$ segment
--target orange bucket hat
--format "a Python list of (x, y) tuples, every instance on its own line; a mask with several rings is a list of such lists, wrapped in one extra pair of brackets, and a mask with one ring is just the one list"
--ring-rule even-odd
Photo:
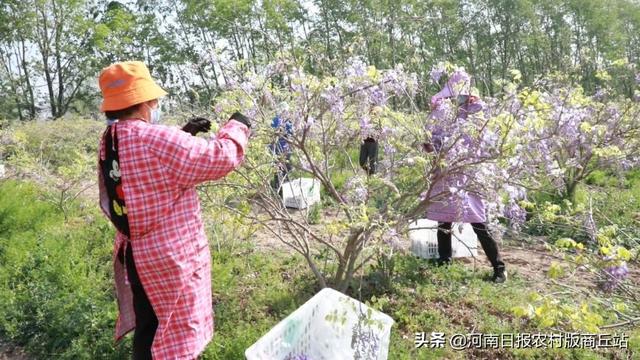
[(130, 107), (134, 105), (165, 96), (167, 92), (157, 85), (151, 77), (148, 69), (144, 63), (139, 61), (130, 61), (126, 62), (119, 62), (111, 65), (102, 70), (99, 77), (99, 84), (103, 97), (103, 101), (100, 110), (101, 112), (120, 110)]

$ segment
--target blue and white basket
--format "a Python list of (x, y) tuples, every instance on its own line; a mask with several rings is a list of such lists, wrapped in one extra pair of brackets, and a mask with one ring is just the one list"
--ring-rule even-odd
[[(419, 219), (409, 225), (409, 236), (411, 243), (410, 249), (413, 254), (419, 257), (428, 259), (438, 257), (437, 232), (438, 222), (426, 219)], [(465, 257), (477, 256), (478, 241), (477, 237), (470, 224), (463, 224), (461, 232), (458, 222), (452, 225), (452, 256), (456, 258)]]
[(372, 309), (366, 305), (333, 289), (325, 288), (275, 326), (271, 330), (244, 352), (247, 360), (339, 360), (343, 359), (386, 360), (388, 355), (390, 332), (394, 321), (388, 315)]
[(282, 184), (283, 202), (285, 207), (291, 208), (304, 209), (320, 201), (320, 180), (309, 178), (299, 178)]

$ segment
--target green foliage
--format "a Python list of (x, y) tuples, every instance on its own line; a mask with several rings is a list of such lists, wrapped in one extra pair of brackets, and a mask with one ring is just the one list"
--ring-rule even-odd
[(277, 253), (266, 254), (253, 248), (249, 243), (231, 244), (227, 243), (220, 250), (213, 252), (213, 284), (216, 321), (216, 335), (201, 357), (205, 359), (236, 359), (243, 358), (245, 350), (273, 326), (307, 300), (315, 293), (314, 280), (307, 277), (306, 266), (298, 257)]
[[(429, 267), (426, 261), (410, 256), (394, 256), (389, 286), (381, 288), (377, 271), (366, 271), (364, 277), (355, 278), (355, 290), (352, 296), (389, 315), (396, 321), (392, 329), (389, 355), (389, 359), (464, 359), (466, 353), (453, 351), (448, 346), (444, 349), (414, 348), (415, 332), (444, 332), (449, 336), (455, 333), (481, 332), (486, 333), (537, 333), (537, 318), (531, 322), (523, 322), (520, 317), (512, 315), (513, 304), (519, 303), (532, 285), (526, 278), (519, 276), (516, 270), (507, 287), (498, 287), (483, 280), (487, 274), (483, 271), (477, 272), (454, 263), (450, 268)], [(253, 248), (248, 244), (238, 244), (232, 249), (226, 246), (213, 254), (213, 282), (216, 317), (216, 336), (203, 355), (203, 359), (229, 359), (242, 358), (245, 350), (272, 327), (312, 296), (318, 289), (313, 287), (314, 281), (299, 258), (277, 252), (264, 253)], [(540, 295), (535, 295), (535, 307), (544, 319), (557, 317), (563, 323), (575, 325), (579, 330), (592, 329), (587, 324), (602, 321), (601, 308), (589, 306), (585, 311), (580, 305), (561, 308), (562, 314), (558, 316), (552, 302), (545, 304)], [(506, 358), (557, 359), (605, 359), (606, 355), (601, 353), (589, 354), (589, 350), (575, 349), (533, 350), (504, 349), (499, 352), (492, 350), (481, 351), (484, 356)], [(571, 304), (571, 297), (560, 297), (561, 304)], [(557, 327), (549, 332), (559, 332)], [(571, 327), (567, 326), (563, 330), (570, 331)]]
[[(472, 4), (466, 1), (423, 1), (407, 0), (390, 2), (269, 0), (260, 2), (219, 0), (211, 1), (95, 2), (83, 0), (45, 1), (11, 1), (0, 10), (0, 44), (5, 49), (0, 56), (0, 90), (7, 95), (0, 99), (0, 117), (25, 120), (43, 115), (59, 118), (70, 112), (85, 115), (97, 107), (94, 88), (89, 85), (102, 68), (112, 62), (133, 59), (146, 61), (162, 84), (171, 88), (173, 97), (180, 106), (193, 110), (209, 106), (226, 80), (210, 55), (243, 61), (245, 68), (259, 68), (284, 50), (295, 57), (309, 73), (320, 74), (334, 71), (352, 56), (359, 56), (379, 68), (390, 68), (401, 62), (423, 80), (429, 80), (429, 71), (435, 63), (446, 60), (465, 66), (478, 76), (478, 87), (485, 95), (500, 92), (504, 79), (511, 79), (528, 85), (538, 80), (541, 74), (561, 74), (568, 80), (582, 85), (589, 94), (608, 87), (611, 95), (633, 96), (639, 45), (636, 35), (640, 26), (640, 9), (637, 3), (628, 0), (600, 1), (555, 0), (542, 2), (481, 0)], [(427, 84), (416, 97), (417, 104), (426, 107), (433, 88)], [(43, 97), (45, 107), (38, 104)]]
[(574, 204), (552, 193), (543, 191), (531, 194), (530, 201), (523, 201), (520, 205), (527, 210), (529, 214), (525, 229), (529, 234), (546, 236), (561, 242), (556, 246), (574, 249), (576, 245), (569, 246), (565, 239), (573, 241), (579, 246), (590, 243), (594, 245), (591, 235), (585, 225), (585, 221), (592, 217), (596, 227), (606, 227), (614, 225), (618, 228), (615, 243), (630, 249), (639, 248), (640, 225), (640, 181), (637, 169), (624, 173), (614, 174), (599, 170), (594, 172), (581, 184), (577, 188)]
[[(77, 118), (54, 121), (20, 123), (6, 130), (3, 151), (9, 163), (17, 168), (26, 168), (23, 174), (29, 171), (41, 171), (43, 166), (48, 171), (58, 175), (73, 163), (79, 161), (90, 161), (95, 164), (99, 138), (105, 127), (104, 122)], [(27, 168), (34, 165), (38, 168)]]
[(640, 180), (638, 177), (638, 170), (622, 175), (612, 175), (602, 179), (602, 181), (608, 184), (614, 182), (618, 182), (617, 186), (609, 186), (602, 188), (585, 186), (581, 191), (591, 196), (593, 204), (594, 214), (596, 221), (606, 224), (616, 224), (618, 228), (617, 242), (629, 248), (640, 248), (640, 211)]
[(64, 222), (61, 214), (51, 205), (42, 201), (42, 193), (32, 184), (7, 181), (0, 183), (0, 289), (0, 306), (3, 310), (3, 315), (0, 319), (0, 334), (11, 342), (25, 347), (34, 355), (42, 358), (79, 359), (121, 359), (127, 351), (127, 344), (122, 343), (117, 347), (113, 347), (113, 331), (116, 315), (116, 305), (112, 289), (111, 255), (113, 232), (111, 228), (97, 211), (81, 210), (76, 204), (72, 217), (68, 222)]
[[(529, 213), (528, 220), (524, 231), (532, 235), (538, 235), (547, 236), (552, 239), (571, 239), (572, 241), (585, 243), (590, 241), (590, 235), (585, 228), (577, 224), (577, 218), (584, 215), (584, 206), (577, 207), (567, 201), (561, 202), (555, 197), (539, 196), (533, 195), (534, 202), (525, 202), (525, 207)], [(551, 199), (551, 201), (543, 201), (540, 199)], [(562, 243), (558, 246), (564, 246)]]
[(534, 322), (537, 328), (542, 329), (561, 327), (570, 331), (593, 333), (599, 333), (599, 326), (604, 325), (604, 319), (602, 315), (602, 309), (597, 305), (585, 303), (585, 302), (577, 304), (570, 299), (557, 299), (551, 296), (541, 296), (536, 293), (531, 293), (529, 297), (532, 303), (525, 306), (516, 306), (511, 309), (515, 316), (528, 318)]
[(620, 179), (619, 179), (604, 171), (600, 170), (596, 170), (585, 179), (585, 183), (588, 185), (593, 185), (601, 187), (614, 187), (620, 185)]
[[(555, 241), (555, 247), (547, 245), (549, 251), (558, 250), (558, 258), (565, 260), (563, 265), (556, 261), (552, 262), (547, 272), (551, 284), (561, 288), (567, 297), (557, 296), (558, 292), (551, 293), (539, 291), (530, 293), (524, 304), (512, 307), (511, 311), (515, 316), (527, 319), (538, 329), (555, 329), (560, 328), (572, 331), (595, 333), (602, 332), (601, 326), (626, 320), (637, 318), (640, 313), (640, 308), (633, 297), (628, 297), (625, 293), (637, 293), (637, 284), (626, 280), (626, 263), (632, 259), (637, 249), (629, 250), (620, 244), (619, 228), (616, 224), (598, 228), (595, 234), (596, 243), (587, 244), (579, 243), (570, 238), (561, 238)], [(588, 279), (598, 286), (589, 290), (579, 288), (585, 285), (573, 286), (570, 277), (580, 276), (584, 280)], [(547, 210), (547, 216), (555, 216), (556, 212)], [(616, 272), (624, 267), (625, 273)]]
[(322, 212), (322, 205), (321, 203), (317, 203), (312, 205), (307, 215), (308, 222), (312, 225), (319, 224), (321, 220)]
[[(90, 359), (120, 359), (128, 357), (130, 341), (126, 340), (114, 348), (112, 338), (116, 312), (115, 298), (112, 292), (111, 258), (112, 228), (98, 213), (74, 206), (67, 221), (48, 203), (41, 201), (42, 193), (32, 184), (7, 181), (0, 183), (0, 305), (3, 311), (0, 321), (1, 337), (26, 347), (37, 358)], [(515, 271), (511, 273), (508, 286), (500, 287), (484, 281), (485, 271), (473, 272), (471, 268), (455, 264), (448, 268), (431, 268), (426, 261), (410, 256), (396, 255), (358, 273), (351, 295), (388, 314), (396, 321), (391, 337), (390, 358), (403, 359), (463, 358), (463, 354), (449, 349), (415, 349), (414, 342), (416, 332), (466, 333), (472, 330), (487, 333), (519, 333), (539, 331), (553, 321), (552, 328), (589, 330), (611, 320), (611, 314), (601, 307), (583, 303), (568, 296), (548, 295), (553, 289), (529, 297), (522, 309), (512, 309), (533, 284)], [(213, 284), (216, 319), (216, 335), (203, 354), (202, 359), (242, 359), (245, 350), (273, 326), (301, 305), (318, 291), (305, 263), (297, 256), (282, 252), (265, 252), (244, 239), (251, 236), (251, 226), (241, 225), (242, 217), (219, 211), (215, 215), (204, 213), (213, 245)], [(499, 355), (487, 351), (486, 356), (498, 356), (502, 358), (585, 359), (586, 350), (557, 349), (552, 351), (504, 349)], [(631, 331), (630, 351), (638, 352), (638, 333)], [(210, 196), (221, 196), (226, 192), (217, 187), (201, 189)], [(599, 360), (606, 356), (596, 353), (588, 356)], [(628, 311), (628, 305), (617, 305), (619, 311)], [(573, 248), (572, 242), (566, 239), (559, 242)], [(381, 273), (389, 280), (383, 285)], [(238, 235), (240, 227), (247, 231)]]
[(29, 122), (16, 124), (0, 133), (0, 154), (4, 154), (7, 159), (7, 165), (12, 168), (17, 176), (33, 180), (49, 190), (43, 194), (66, 217), (70, 203), (94, 184), (97, 161), (96, 153), (99, 141), (99, 137), (105, 126), (101, 122), (81, 119), (66, 119), (57, 121), (35, 122)]

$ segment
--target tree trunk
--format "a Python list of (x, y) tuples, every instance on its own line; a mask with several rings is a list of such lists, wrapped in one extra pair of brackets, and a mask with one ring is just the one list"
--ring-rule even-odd
[(353, 268), (359, 254), (359, 240), (364, 230), (360, 228), (356, 229), (352, 229), (343, 253), (339, 261), (338, 268), (332, 282), (338, 291), (344, 292), (346, 291), (350, 280), (353, 274)]
[[(20, 95), (17, 86), (18, 81), (16, 81), (12, 75), (13, 72), (10, 65), (11, 63), (11, 56), (7, 49), (7, 53), (6, 61), (4, 56), (1, 58), (3, 59), (2, 63), (5, 69), (4, 69), (7, 73), (9, 86), (11, 91), (14, 95), (13, 100), (15, 101), (17, 110), (18, 112), (19, 120), (23, 121), (22, 109), (22, 105), (20, 99)], [(2, 51), (0, 51), (0, 54), (2, 54)]]
[(31, 84), (30, 75), (27, 62), (25, 41), (24, 38), (20, 37), (21, 48), (22, 56), (21, 61), (21, 65), (25, 79), (25, 83), (27, 88), (27, 90), (29, 97), (29, 118), (34, 119), (36, 115), (35, 102), (33, 88)]
[(53, 117), (57, 118), (63, 115), (65, 110), (64, 107), (64, 98), (65, 78), (63, 74), (62, 63), (62, 50), (60, 47), (60, 38), (64, 21), (62, 18), (62, 14), (58, 14), (58, 9), (56, 5), (56, 1), (52, 0), (54, 23), (55, 26), (54, 31), (54, 55), (56, 63), (56, 76), (58, 81), (57, 100), (57, 114)]
[(50, 67), (49, 66), (49, 56), (50, 52), (49, 45), (49, 32), (47, 24), (47, 17), (44, 8), (40, 7), (38, 10), (41, 17), (41, 34), (39, 34), (38, 45), (40, 53), (42, 58), (43, 66), (47, 88), (52, 117), (56, 118), (58, 114), (55, 100), (53, 80)]

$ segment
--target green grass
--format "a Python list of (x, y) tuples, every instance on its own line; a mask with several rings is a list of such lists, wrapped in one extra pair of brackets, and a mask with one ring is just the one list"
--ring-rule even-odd
[(37, 358), (86, 359), (120, 359), (127, 351), (128, 344), (113, 345), (113, 327), (115, 323), (116, 305), (112, 292), (111, 269), (111, 252), (113, 232), (110, 227), (96, 211), (87, 211), (76, 205), (73, 218), (66, 222), (55, 208), (42, 200), (42, 193), (32, 184), (5, 181), (0, 183), (0, 278), (0, 336), (13, 343), (24, 347)]
[(213, 252), (213, 287), (215, 308), (216, 330), (213, 341), (203, 355), (204, 359), (242, 359), (245, 350), (273, 326), (306, 301), (317, 291), (314, 280), (309, 277), (305, 266), (298, 257), (279, 253), (266, 254), (257, 251), (248, 244), (229, 246), (228, 242), (222, 244), (221, 251)]
[[(555, 332), (559, 331), (537, 329), (534, 325), (512, 315), (511, 307), (523, 303), (533, 284), (515, 272), (507, 284), (496, 285), (486, 281), (490, 272), (473, 270), (457, 263), (447, 269), (428, 266), (426, 262), (409, 255), (402, 255), (395, 258), (395, 271), (389, 288), (380, 287), (374, 271), (356, 280), (350, 295), (391, 316), (396, 321), (392, 330), (389, 359), (468, 359), (472, 353), (443, 349), (415, 348), (415, 332), (442, 332), (449, 336), (455, 333), (468, 333), (474, 330), (485, 334)], [(246, 245), (233, 252), (223, 251), (214, 254), (213, 280), (216, 306), (216, 335), (202, 358), (207, 359), (241, 359), (245, 349), (319, 290), (298, 257), (279, 253), (261, 253)], [(480, 358), (523, 359), (607, 359), (624, 354), (594, 353), (590, 350), (532, 350), (501, 349), (497, 350), (476, 350), (472, 354)], [(640, 343), (636, 338), (630, 345), (637, 348)], [(638, 337), (638, 330), (629, 334)]]
[(640, 246), (639, 238), (640, 240), (640, 170), (634, 170), (627, 173), (622, 176), (614, 174), (607, 174), (601, 171), (597, 171), (588, 179), (591, 187), (589, 190), (585, 184), (578, 188), (577, 196), (583, 204), (589, 204), (589, 196), (592, 196), (592, 206), (594, 210), (594, 217), (597, 222), (605, 224), (614, 223), (620, 228), (619, 242), (629, 248), (635, 248)]
[(523, 303), (524, 298), (531, 290), (532, 285), (528, 280), (517, 275), (517, 271), (510, 278), (508, 283), (499, 285), (485, 281), (489, 273), (484, 271), (475, 272), (471, 269), (455, 263), (450, 269), (427, 267), (424, 262), (411, 256), (403, 256), (397, 262), (398, 273), (393, 280), (394, 288), (387, 294), (383, 295), (383, 302), (377, 297), (373, 304), (382, 302), (384, 306), (375, 306), (396, 320), (396, 326), (392, 334), (392, 344), (390, 350), (390, 359), (413, 359), (466, 358), (472, 355), (482, 358), (582, 359), (593, 358), (607, 358), (603, 356), (589, 357), (589, 351), (571, 350), (562, 350), (555, 352), (547, 350), (523, 350), (507, 349), (495, 350), (455, 351), (448, 348), (435, 350), (422, 348), (416, 349), (413, 343), (415, 332), (443, 332), (449, 336), (456, 333), (468, 333), (473, 331), (487, 334), (553, 332), (538, 329), (526, 322), (512, 315), (511, 309), (514, 305)]
[[(111, 265), (112, 228), (97, 210), (88, 211), (83, 203), (73, 203), (67, 222), (53, 206), (45, 202), (42, 191), (29, 183), (4, 181), (0, 187), (0, 337), (24, 347), (36, 358), (91, 359), (121, 359), (129, 356), (130, 338), (114, 347), (112, 339), (116, 310)], [(463, 359), (467, 358), (534, 359), (620, 359), (640, 357), (640, 332), (637, 328), (625, 331), (631, 336), (627, 352), (608, 353), (585, 350), (522, 350), (506, 349), (496, 350), (454, 351), (448, 346), (443, 349), (415, 348), (415, 332), (442, 332), (449, 336), (455, 333), (513, 333), (558, 332), (564, 329), (543, 329), (512, 314), (512, 306), (527, 304), (527, 296), (536, 284), (519, 275), (515, 266), (508, 283), (497, 285), (485, 281), (489, 273), (456, 263), (448, 268), (436, 268), (410, 255), (395, 255), (392, 259), (392, 271), (379, 263), (360, 273), (352, 285), (350, 295), (391, 316), (395, 321), (391, 337), (389, 359)], [(246, 349), (275, 325), (320, 290), (301, 257), (284, 251), (264, 251), (225, 235), (216, 238), (214, 233), (210, 233), (213, 261), (212, 271), (215, 313), (215, 336), (203, 354), (202, 359), (242, 359)], [(228, 234), (227, 224), (222, 221), (216, 234)], [(559, 290), (551, 287), (542, 291), (548, 294)], [(569, 301), (571, 295), (557, 295)]]

